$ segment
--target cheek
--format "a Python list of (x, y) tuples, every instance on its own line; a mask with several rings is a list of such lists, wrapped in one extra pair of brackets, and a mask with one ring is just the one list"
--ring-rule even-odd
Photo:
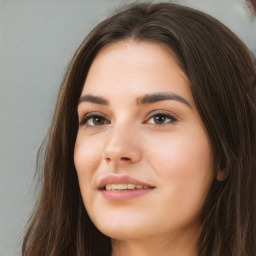
[(195, 177), (203, 175), (208, 175), (212, 172), (211, 153), (210, 147), (207, 141), (201, 141), (193, 142), (192, 140), (188, 141), (181, 140), (177, 143), (173, 142), (169, 148), (168, 153), (166, 152), (162, 157), (168, 160), (163, 162), (165, 163), (164, 170), (170, 170), (166, 171), (166, 175), (172, 175), (172, 172), (177, 175), (185, 179), (190, 177)]
[(158, 140), (158, 145), (150, 148), (150, 163), (162, 179), (161, 186), (165, 191), (167, 196), (165, 199), (170, 202), (169, 206), (178, 205), (182, 210), (189, 209), (193, 212), (199, 210), (202, 206), (205, 200), (213, 178), (211, 150), (210, 144), (208, 139), (204, 133), (192, 133), (192, 131), (190, 136), (188, 133), (176, 134), (163, 140)]
[(212, 169), (212, 155), (210, 142), (207, 135), (203, 129), (194, 123), (195, 124), (190, 124), (188, 128), (186, 125), (178, 130), (177, 132), (161, 138), (158, 138), (158, 146), (154, 147), (155, 153), (151, 155), (157, 155), (158, 162), (158, 166), (163, 166), (163, 172), (166, 171), (166, 175), (170, 174), (170, 170), (178, 175), (183, 175), (189, 176), (202, 173), (209, 173)]
[(79, 181), (81, 191), (82, 195), (84, 190), (90, 186), (86, 185), (92, 180), (93, 174), (93, 170), (95, 170), (98, 168), (100, 161), (102, 152), (101, 147), (100, 141), (97, 142), (99, 143), (95, 143), (95, 140), (91, 141), (91, 140), (87, 138), (85, 139), (81, 136), (78, 135), (75, 146), (74, 153), (74, 161)]
[(208, 171), (212, 169), (211, 148), (210, 143), (208, 139), (204, 133), (194, 134), (196, 133), (191, 132), (191, 136), (189, 133), (181, 133), (163, 137), (157, 137), (155, 142), (151, 141), (150, 145), (147, 146), (149, 153), (150, 157), (147, 158), (151, 160), (151, 164), (155, 166), (155, 169), (160, 169), (163, 175), (167, 175), (168, 176), (173, 174), (189, 176), (198, 173), (209, 173)]

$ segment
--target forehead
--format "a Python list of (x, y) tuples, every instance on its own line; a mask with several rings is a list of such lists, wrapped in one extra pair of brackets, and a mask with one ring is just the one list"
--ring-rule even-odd
[(140, 41), (127, 40), (114, 43), (108, 45), (99, 52), (92, 64), (89, 70), (84, 86), (82, 94), (91, 93), (95, 93), (105, 95), (119, 91), (125, 93), (126, 95), (134, 92), (134, 94), (151, 93), (162, 91), (166, 91), (178, 93), (191, 99), (190, 85), (187, 78), (176, 59), (174, 54), (171, 50), (164, 46), (156, 43)]

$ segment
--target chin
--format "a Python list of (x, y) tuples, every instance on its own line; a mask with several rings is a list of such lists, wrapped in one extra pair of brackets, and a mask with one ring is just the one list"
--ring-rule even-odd
[(96, 219), (99, 221), (94, 221), (94, 223), (98, 230), (107, 236), (113, 239), (120, 240), (130, 240), (145, 239), (153, 236), (156, 234), (157, 226), (159, 230), (159, 225), (154, 225), (154, 223), (145, 221), (145, 217), (144, 216), (144, 221), (140, 218), (137, 216), (133, 218), (128, 218), (127, 216), (123, 216), (123, 219), (122, 217), (116, 218)]
[(132, 227), (126, 229), (126, 230), (116, 227), (117, 228), (109, 227), (101, 227), (99, 228), (98, 228), (101, 232), (112, 239), (119, 240), (130, 240), (145, 239), (148, 237), (152, 236), (151, 235), (145, 232), (145, 228), (144, 231), (137, 227), (136, 228)]

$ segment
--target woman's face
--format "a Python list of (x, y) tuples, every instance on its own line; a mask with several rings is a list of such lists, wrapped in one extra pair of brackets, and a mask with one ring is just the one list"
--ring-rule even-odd
[(189, 82), (170, 50), (158, 44), (147, 42), (124, 41), (111, 44), (99, 52), (93, 63), (87, 76), (78, 106), (79, 126), (75, 148), (74, 159), (79, 181), (83, 201), (90, 218), (99, 230), (108, 236), (117, 239), (139, 239), (160, 236), (167, 236), (178, 233), (195, 235), (199, 228), (199, 215), (213, 178), (213, 168), (211, 147), (209, 139), (192, 97)]

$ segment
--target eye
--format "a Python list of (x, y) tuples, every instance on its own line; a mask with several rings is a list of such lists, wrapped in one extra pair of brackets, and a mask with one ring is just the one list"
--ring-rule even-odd
[(80, 125), (84, 125), (92, 127), (101, 126), (105, 125), (110, 123), (110, 121), (104, 117), (98, 114), (95, 114), (92, 113), (85, 115), (83, 119), (81, 120)]
[(158, 113), (154, 115), (148, 120), (149, 125), (150, 124), (163, 125), (163, 124), (172, 123), (176, 122), (178, 120), (175, 117), (169, 114), (159, 113)]

